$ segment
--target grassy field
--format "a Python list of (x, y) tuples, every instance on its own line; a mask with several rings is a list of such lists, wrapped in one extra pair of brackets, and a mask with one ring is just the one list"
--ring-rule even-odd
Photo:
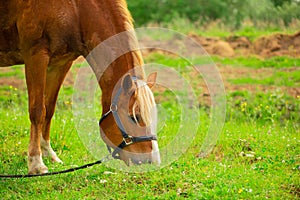
[[(277, 57), (268, 59), (244, 58), (235, 58), (229, 59), (217, 57), (213, 57), (223, 76), (227, 93), (227, 108), (225, 124), (221, 135), (212, 153), (205, 158), (198, 158), (200, 149), (210, 123), (210, 103), (199, 104), (199, 127), (195, 138), (190, 138), (191, 144), (186, 152), (177, 160), (159, 170), (146, 173), (127, 173), (102, 165), (96, 166), (69, 174), (38, 178), (7, 180), (0, 180), (0, 191), (1, 199), (139, 199), (267, 199), (295, 199), (300, 198), (300, 120), (299, 112), (300, 108), (300, 96), (293, 92), (300, 84), (300, 63), (299, 59), (285, 57)], [(26, 155), (29, 138), (29, 120), (27, 110), (27, 95), (24, 86), (2, 85), (0, 89), (0, 161), (0, 174), (22, 174), (27, 173)], [(62, 90), (57, 105), (57, 111), (53, 120), (51, 137), (53, 146), (60, 158), (64, 161), (64, 165), (54, 164), (47, 160), (45, 162), (51, 172), (80, 165), (97, 160), (86, 149), (77, 134), (72, 113), (72, 89), (71, 85), (65, 85)], [(161, 148), (168, 143), (182, 122), (179, 116), (181, 114), (176, 104), (171, 102), (170, 92), (156, 93), (162, 107), (170, 117), (164, 120), (164, 129), (159, 131), (158, 135), (161, 140), (159, 144)], [(146, 58), (146, 62), (154, 62), (179, 68), (184, 72), (185, 61), (165, 55), (151, 54)], [(24, 76), (22, 66), (17, 66), (9, 70), (2, 71), (0, 77), (23, 80)], [(204, 98), (199, 91), (199, 99)], [(260, 74), (260, 76), (251, 76), (251, 74)]]

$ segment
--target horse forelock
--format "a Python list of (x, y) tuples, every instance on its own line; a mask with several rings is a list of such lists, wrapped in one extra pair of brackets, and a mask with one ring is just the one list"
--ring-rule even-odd
[(136, 100), (133, 106), (133, 115), (135, 119), (136, 117), (136, 113), (135, 111), (137, 107), (138, 106), (140, 110), (140, 114), (143, 121), (147, 127), (151, 125), (150, 124), (156, 119), (153, 119), (155, 115), (154, 115), (156, 103), (155, 102), (154, 96), (150, 88), (145, 84), (146, 85), (138, 86), (138, 87), (136, 91)]

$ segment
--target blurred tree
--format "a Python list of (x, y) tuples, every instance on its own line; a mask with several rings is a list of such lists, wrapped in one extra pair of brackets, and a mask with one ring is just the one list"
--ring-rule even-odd
[(293, 1), (291, 0), (271, 0), (271, 1), (276, 7), (280, 7), (285, 3), (290, 3)]
[(239, 28), (244, 20), (248, 19), (252, 20), (255, 24), (259, 22), (270, 23), (277, 23), (284, 20), (285, 25), (289, 24), (294, 19), (300, 19), (300, 0), (224, 0), (127, 0), (129, 8), (135, 20), (136, 25), (139, 26), (150, 23), (167, 23), (175, 19), (184, 18), (201, 24), (217, 20), (233, 28)]

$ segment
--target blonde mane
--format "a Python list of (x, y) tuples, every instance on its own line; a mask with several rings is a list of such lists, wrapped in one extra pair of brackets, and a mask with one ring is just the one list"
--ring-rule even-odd
[(155, 102), (154, 96), (150, 88), (143, 82), (143, 83), (142, 87), (138, 82), (138, 87), (136, 91), (136, 100), (133, 106), (133, 115), (136, 121), (137, 121), (136, 117), (136, 113), (135, 113), (137, 106), (141, 109), (140, 110), (141, 117), (143, 121), (147, 127), (152, 123), (152, 119), (154, 115), (156, 103)]

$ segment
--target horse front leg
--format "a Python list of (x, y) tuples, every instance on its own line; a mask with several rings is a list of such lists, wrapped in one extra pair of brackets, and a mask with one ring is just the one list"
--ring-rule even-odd
[(62, 162), (52, 148), (50, 144), (50, 130), (51, 120), (53, 116), (55, 109), (58, 93), (64, 79), (72, 64), (72, 62), (70, 61), (63, 65), (53, 66), (49, 66), (47, 71), (46, 78), (45, 102), (46, 110), (46, 114), (45, 121), (43, 127), (43, 133), (41, 139), (41, 147), (42, 153), (44, 157), (50, 157), (53, 163), (54, 162), (62, 163)]
[(40, 138), (42, 134), (43, 129), (43, 125), (45, 121), (46, 112), (44, 92), (45, 91), (46, 75), (46, 71), (48, 66), (49, 60), (48, 50), (40, 48), (40, 49), (29, 50), (27, 55), (24, 55), (25, 67), (26, 80), (28, 92), (29, 104), (29, 115), (31, 123), (30, 134), (30, 140), (28, 150), (28, 168), (29, 174), (34, 174), (45, 173), (49, 171), (43, 162), (42, 157), (40, 143)]

